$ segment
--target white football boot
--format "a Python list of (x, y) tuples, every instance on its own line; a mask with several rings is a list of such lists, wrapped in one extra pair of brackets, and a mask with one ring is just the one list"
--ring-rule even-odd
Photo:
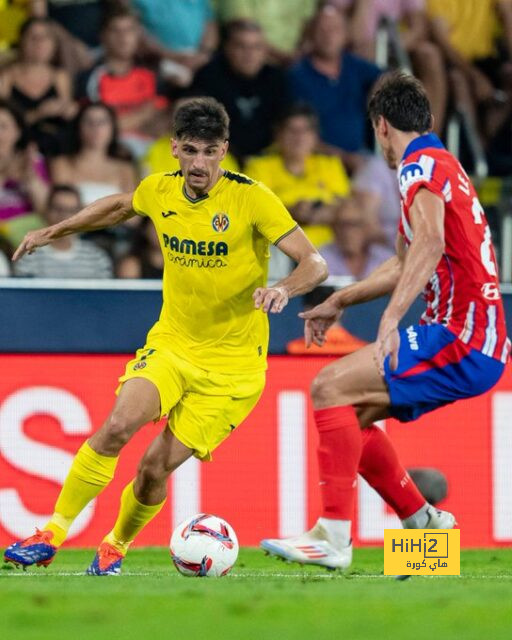
[(352, 560), (352, 543), (338, 551), (329, 541), (327, 531), (318, 521), (313, 528), (299, 536), (281, 539), (265, 539), (261, 541), (260, 546), (267, 553), (285, 560), (301, 564), (318, 565), (331, 570), (348, 568)]
[(426, 507), (422, 514), (421, 523), (417, 520), (419, 520), (415, 515), (408, 519), (402, 520), (403, 527), (407, 529), (421, 528), (422, 529), (453, 529), (457, 524), (456, 520), (453, 514), (449, 512), (437, 509), (431, 505), (426, 505)]
[(456, 520), (453, 514), (449, 512), (437, 509), (435, 507), (431, 507), (428, 511), (430, 517), (425, 528), (428, 529), (450, 529), (454, 528), (457, 524)]
[[(402, 524), (405, 529), (412, 529), (416, 528), (427, 529), (453, 529), (457, 524), (454, 515), (449, 512), (437, 509), (433, 505), (427, 504), (423, 512), (424, 520), (426, 517), (426, 523), (420, 526), (415, 516), (402, 521)], [(401, 581), (406, 580), (412, 576), (410, 574), (396, 575), (394, 579)]]

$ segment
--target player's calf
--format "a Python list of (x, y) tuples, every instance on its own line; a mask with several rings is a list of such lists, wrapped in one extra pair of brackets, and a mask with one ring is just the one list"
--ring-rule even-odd
[(35, 565), (47, 567), (52, 561), (59, 547), (52, 544), (53, 532), (48, 530), (41, 531), (36, 528), (36, 533), (22, 541), (15, 542), (7, 548), (4, 554), (4, 561), (12, 563), (17, 567), (21, 566), (24, 570), (29, 566)]

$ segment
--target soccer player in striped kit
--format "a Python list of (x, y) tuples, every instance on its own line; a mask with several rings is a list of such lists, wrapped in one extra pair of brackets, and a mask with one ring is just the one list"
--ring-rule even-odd
[[(323, 512), (313, 529), (295, 538), (263, 540), (263, 549), (292, 561), (346, 569), (352, 560), (351, 529), (358, 471), (396, 511), (405, 528), (452, 528), (456, 523), (451, 513), (436, 510), (425, 501), (400, 463), (388, 437), (372, 423), (390, 416), (406, 422), (449, 403), (485, 393), (500, 380), (510, 351), (491, 235), (477, 194), (462, 166), (431, 131), (433, 115), (423, 87), (414, 77), (394, 72), (380, 80), (369, 102), (369, 113), (376, 136), (388, 165), (397, 170), (401, 199), (401, 218), (397, 240), (397, 253), (364, 280), (333, 294), (323, 303), (304, 313), (306, 343), (324, 344), (326, 331), (348, 306), (392, 294), (381, 320), (376, 342), (324, 368), (313, 381), (312, 393), (319, 438), (318, 454)], [(426, 309), (419, 324), (400, 330), (398, 324), (422, 290), (426, 301)]]

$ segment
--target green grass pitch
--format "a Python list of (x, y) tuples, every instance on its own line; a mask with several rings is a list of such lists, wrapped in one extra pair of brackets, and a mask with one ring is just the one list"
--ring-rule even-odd
[(11, 640), (74, 640), (89, 639), (156, 640), (160, 638), (220, 640), (311, 640), (408, 639), (512, 640), (512, 549), (462, 551), (460, 577), (416, 577), (400, 582), (383, 575), (383, 551), (379, 548), (356, 549), (353, 568), (345, 574), (279, 562), (254, 549), (242, 549), (237, 564), (230, 575), (220, 579), (184, 578), (177, 573), (171, 563), (167, 548), (133, 549), (124, 564), (122, 577), (90, 577), (82, 574), (92, 557), (91, 550), (62, 550), (50, 568), (24, 572), (6, 565), (0, 573), (0, 627), (3, 638)]

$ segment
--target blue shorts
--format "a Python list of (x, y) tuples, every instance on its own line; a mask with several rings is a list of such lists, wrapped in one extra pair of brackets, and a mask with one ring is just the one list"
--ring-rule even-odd
[(385, 360), (384, 365), (385, 372), (384, 376), (391, 400), (390, 412), (392, 416), (403, 422), (414, 420), (423, 414), (460, 399), (477, 396), (491, 389), (501, 377), (505, 367), (501, 361), (487, 356), (465, 344), (454, 334), (442, 325), (413, 325), (400, 331), (400, 344), (397, 370), (390, 371), (389, 355)]

